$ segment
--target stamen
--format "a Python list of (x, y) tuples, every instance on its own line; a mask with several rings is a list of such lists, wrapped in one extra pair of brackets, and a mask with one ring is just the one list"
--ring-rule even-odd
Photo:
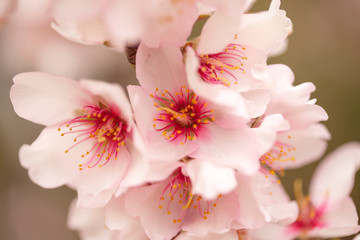
[(198, 55), (200, 62), (200, 66), (198, 71), (202, 79), (206, 82), (214, 84), (221, 84), (229, 87), (232, 84), (237, 84), (238, 79), (236, 74), (239, 72), (232, 72), (235, 71), (240, 70), (240, 74), (241, 73), (245, 74), (244, 65), (244, 61), (248, 59), (245, 54), (245, 48), (240, 45), (236, 44), (229, 44), (223, 51), (215, 54), (203, 55), (204, 54)]
[(103, 167), (109, 162), (112, 156), (116, 159), (121, 146), (123, 146), (127, 136), (127, 125), (125, 121), (114, 113), (102, 103), (99, 103), (99, 106), (85, 106), (82, 110), (82, 115), (61, 124), (58, 129), (60, 132), (62, 127), (66, 127), (67, 131), (61, 133), (61, 136), (77, 133), (77, 134), (73, 140), (75, 143), (64, 152), (67, 153), (77, 146), (85, 142), (90, 141), (93, 143), (92, 147), (78, 157), (80, 159), (84, 159), (85, 163), (79, 165), (79, 170), (83, 170), (85, 168), (92, 168), (96, 166)]
[[(183, 218), (188, 211), (198, 211), (200, 217), (207, 220), (210, 213), (212, 207), (217, 205), (221, 196), (220, 194), (213, 204), (212, 201), (203, 200), (201, 196), (197, 195), (193, 195), (191, 181), (189, 177), (183, 175), (180, 168), (176, 169), (168, 180), (169, 182), (165, 186), (163, 190), (159, 199), (159, 204), (158, 208), (163, 210), (163, 202), (167, 200), (167, 204), (166, 213), (169, 215), (180, 210), (179, 216), (172, 222), (177, 223), (181, 222)], [(204, 205), (206, 206), (204, 211), (202, 209), (202, 205), (204, 210)], [(170, 210), (176, 208), (175, 212)], [(178, 201), (174, 201), (175, 199), (179, 199)], [(195, 205), (194, 203), (194, 199), (196, 199)]]
[(261, 168), (262, 166), (261, 171), (265, 174), (269, 174), (273, 175), (277, 174), (282, 177), (285, 173), (284, 174), (284, 169), (280, 167), (275, 164), (277, 162), (286, 162), (295, 161), (295, 157), (291, 154), (291, 152), (296, 150), (294, 147), (287, 143), (279, 142), (281, 141), (276, 141), (271, 150), (269, 151), (260, 158)]
[(154, 105), (160, 113), (152, 120), (154, 121), (153, 128), (158, 131), (161, 131), (166, 140), (174, 141), (180, 138), (184, 139), (180, 142), (181, 146), (189, 140), (195, 140), (198, 136), (198, 134), (203, 126), (215, 120), (213, 116), (213, 110), (207, 108), (207, 104), (203, 101), (185, 86), (181, 87), (179, 92), (175, 92), (175, 96), (168, 91), (158, 94), (158, 90), (151, 96), (155, 100)]

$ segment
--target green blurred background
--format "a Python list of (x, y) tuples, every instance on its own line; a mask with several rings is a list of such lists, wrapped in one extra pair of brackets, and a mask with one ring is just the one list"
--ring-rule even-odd
[[(295, 73), (295, 84), (309, 81), (314, 82), (317, 87), (316, 92), (312, 95), (329, 114), (329, 120), (325, 123), (332, 135), (332, 139), (329, 143), (328, 152), (349, 141), (360, 141), (360, 0), (283, 0), (281, 7), (293, 21), (294, 31), (290, 37), (288, 50), (283, 55), (270, 59), (269, 63), (282, 63), (290, 66)], [(12, 108), (9, 98), (9, 90), (12, 84), (11, 78), (18, 73), (26, 71), (47, 70), (46, 66), (32, 62), (32, 54), (38, 56), (43, 53), (33, 50), (38, 46), (44, 47), (44, 43), (35, 43), (41, 36), (33, 33), (39, 30), (28, 26), (21, 26), (15, 15), (7, 24), (0, 28), (0, 71), (1, 83), (0, 154), (0, 239), (21, 240), (37, 240), (41, 239), (64, 240), (78, 239), (77, 235), (65, 227), (69, 202), (75, 197), (75, 193), (65, 187), (54, 189), (43, 189), (32, 183), (27, 175), (27, 171), (20, 166), (17, 154), (19, 147), (25, 143), (31, 143), (38, 135), (42, 127), (18, 118)], [(132, 69), (126, 62), (126, 57), (103, 47), (80, 46), (74, 43), (69, 43), (53, 32), (49, 26), (45, 24), (47, 34), (59, 44), (69, 44), (72, 48), (92, 49), (85, 62), (69, 50), (67, 58), (63, 57), (64, 66), (76, 58), (76, 70), (70, 73), (57, 68), (52, 72), (75, 78), (92, 78), (121, 83), (125, 85), (136, 82)], [(306, 187), (318, 162), (300, 169), (288, 171), (282, 181), (292, 197), (293, 179), (302, 178)], [(359, 210), (360, 206), (360, 174), (358, 174), (352, 196)], [(266, 10), (270, 0), (259, 0), (251, 11)], [(61, 54), (49, 48), (44, 51), (51, 57), (60, 58)], [(88, 59), (91, 59), (91, 71), (88, 66)], [(31, 50), (23, 50), (24, 46)]]

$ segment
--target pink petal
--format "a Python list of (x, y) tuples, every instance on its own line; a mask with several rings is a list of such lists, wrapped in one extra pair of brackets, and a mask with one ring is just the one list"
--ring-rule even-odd
[(150, 182), (154, 182), (163, 180), (167, 178), (178, 168), (184, 165), (185, 164), (179, 161), (174, 162), (164, 161), (152, 161), (150, 165), (150, 168), (147, 175), (146, 174), (146, 179)]
[(287, 231), (286, 226), (279, 224), (269, 223), (264, 226), (258, 229), (252, 229), (248, 231), (248, 235), (251, 240), (275, 240), (273, 239), (280, 240), (292, 240), (296, 238), (295, 234), (291, 233), (292, 234), (285, 232)]
[(111, 6), (105, 14), (104, 19), (106, 25), (110, 36), (111, 42), (113, 44), (120, 49), (129, 44), (129, 45), (136, 44), (139, 40), (142, 30), (143, 32), (142, 14), (139, 10), (141, 2), (136, 0), (131, 1), (123, 0), (119, 0), (117, 1), (113, 1)]
[(214, 199), (220, 194), (225, 194), (229, 193), (236, 187), (237, 183), (234, 170), (230, 168), (221, 166), (217, 164), (198, 159), (196, 159), (186, 164), (184, 168), (187, 174), (190, 178), (192, 183), (192, 193), (200, 195), (206, 199)]
[(250, 119), (251, 118), (256, 118), (262, 115), (263, 115), (267, 108), (268, 104), (270, 100), (270, 96), (268, 90), (263, 90), (259, 89), (261, 90), (252, 90), (245, 92), (241, 93), (245, 101), (247, 110), (248, 110)]
[(240, 17), (240, 14), (235, 15), (231, 15), (217, 11), (208, 19), (204, 26), (202, 30), (200, 39), (199, 43), (197, 47), (197, 51), (204, 54), (209, 54), (219, 52), (225, 49), (225, 47), (233, 41), (237, 28)]
[[(275, 162), (273, 166), (280, 166), (281, 168), (290, 169), (298, 168), (305, 165), (317, 160), (323, 155), (327, 147), (327, 142), (331, 137), (329, 132), (325, 126), (321, 124), (314, 124), (306, 128), (291, 130), (278, 134), (278, 141), (288, 145), (290, 149), (293, 147), (296, 149), (287, 153), (288, 158), (294, 157), (294, 161)], [(287, 151), (286, 147), (284, 151)]]
[(130, 129), (132, 128), (133, 122), (132, 110), (128, 99), (125, 92), (121, 86), (115, 83), (108, 83), (94, 80), (82, 79), (80, 82), (80, 86), (84, 89), (90, 92), (92, 96), (96, 96), (94, 100), (101, 101), (105, 100), (105, 104), (108, 104), (112, 111), (126, 121)]
[(258, 148), (254, 132), (245, 125), (241, 128), (231, 129), (227, 129), (221, 128), (215, 124), (211, 124), (208, 126), (209, 132), (204, 132), (199, 136), (198, 143), (199, 146), (197, 151), (189, 155), (190, 157), (202, 159), (220, 164), (223, 166), (231, 167), (244, 174), (254, 174), (259, 168), (259, 161)]
[(78, 82), (70, 79), (51, 74), (37, 72), (21, 73), (13, 78), (14, 84), (11, 89), (10, 93), (10, 97), (16, 113), (21, 117), (34, 122), (48, 126), (56, 124), (64, 120), (74, 117), (74, 111), (82, 109), (86, 104), (91, 103), (91, 98), (86, 92), (82, 90)]
[(238, 222), (246, 228), (257, 228), (263, 226), (265, 223), (266, 216), (265, 215), (262, 208), (259, 203), (253, 189), (254, 185), (251, 178), (246, 176), (242, 176), (238, 175), (238, 184), (235, 190), (238, 196), (239, 204), (240, 208), (238, 216)]
[(245, 14), (240, 28), (238, 32), (238, 38), (236, 42), (243, 44), (248, 44), (256, 48), (263, 50), (267, 54), (278, 48), (282, 43), (288, 35), (292, 28), (292, 24), (290, 19), (286, 17), (286, 12), (282, 10), (279, 10), (280, 0), (275, 0), (277, 1), (273, 1), (268, 12), (264, 12), (252, 14)]
[(79, 175), (78, 163), (76, 161), (85, 150), (87, 146), (86, 142), (70, 151), (66, 155), (65, 151), (72, 145), (73, 136), (66, 135), (62, 137), (56, 128), (45, 128), (34, 142), (30, 145), (24, 145), (20, 148), (19, 155), (21, 165), (29, 170), (29, 176), (34, 182), (44, 188), (53, 188), (58, 187), (71, 181)]
[(161, 91), (169, 90), (170, 92), (175, 91), (179, 91), (180, 87), (186, 84), (186, 78), (184, 69), (184, 65), (182, 61), (182, 55), (179, 48), (170, 47), (168, 48), (162, 48), (154, 49), (146, 47), (144, 44), (140, 44), (137, 52), (136, 59), (137, 63), (136, 68), (136, 75), (142, 87), (144, 87), (147, 91), (151, 92), (155, 92), (156, 87)]
[(349, 196), (353, 187), (355, 175), (360, 166), (360, 143), (356, 142), (350, 142), (343, 145), (328, 155), (320, 164), (313, 175), (310, 187), (310, 195), (313, 203), (317, 206), (327, 203), (325, 204), (330, 208), (334, 205), (338, 204)]
[(205, 54), (214, 53), (222, 51), (225, 47), (233, 41), (236, 32), (237, 32), (239, 23), (245, 9), (250, 6), (252, 1), (243, 1), (231, 0), (223, 1), (205, 0), (204, 3), (216, 8), (216, 12), (212, 14), (205, 24), (202, 30), (198, 47), (197, 48), (198, 52)]
[(124, 208), (124, 201), (125, 195), (118, 198), (113, 198), (108, 204), (105, 209), (105, 223), (107, 227), (111, 230), (116, 230), (120, 232), (117, 239), (128, 239), (141, 240), (145, 240), (149, 239), (147, 236), (138, 219), (131, 217), (127, 214)]
[(193, 25), (198, 17), (197, 5), (196, 1), (170, 1), (165, 0), (161, 1), (149, 1), (141, 2), (141, 7), (143, 11), (143, 20), (144, 30), (141, 35), (142, 41), (148, 46), (153, 48), (166, 47), (180, 47), (184, 45), (191, 32)]
[(55, 1), (52, 7), (52, 14), (54, 18), (54, 22), (52, 24), (53, 29), (66, 38), (73, 41), (88, 44), (103, 44), (108, 38), (105, 26), (102, 19), (102, 16), (108, 5), (109, 1), (83, 0), (74, 1), (68, 0), (62, 0), (60, 1)]
[(164, 239), (170, 239), (177, 234), (181, 227), (180, 223), (174, 224), (172, 219), (176, 218), (177, 219), (180, 214), (181, 206), (177, 207), (177, 203), (175, 202), (171, 205), (176, 206), (170, 209), (171, 214), (167, 214), (166, 205), (161, 209), (159, 209), (159, 203), (162, 191), (165, 187), (166, 183), (158, 183), (151, 185), (142, 187), (138, 187), (130, 190), (126, 195), (125, 202), (125, 209), (130, 216), (136, 217), (140, 217), (141, 224), (152, 240), (153, 239), (157, 240)]
[(236, 232), (236, 231), (233, 230), (228, 232), (219, 234), (215, 233), (209, 233), (204, 236), (199, 236), (188, 234), (186, 232), (182, 232), (173, 240), (220, 240), (218, 239), (225, 240), (238, 240), (238, 236)]
[(275, 81), (276, 87), (280, 88), (279, 89), (283, 88), (287, 89), (287, 88), (291, 87), (295, 79), (295, 76), (292, 70), (287, 66), (283, 64), (273, 64), (268, 66), (268, 71), (269, 69), (270, 74)]
[(93, 209), (85, 208), (76, 206), (76, 198), (71, 204), (68, 219), (68, 227), (73, 230), (77, 230), (82, 240), (95, 240), (100, 239), (107, 240), (111, 240), (111, 231), (107, 228), (106, 228), (104, 224), (105, 220), (105, 212), (103, 208)]
[(281, 114), (273, 114), (265, 117), (261, 123), (260, 127), (254, 128), (254, 130), (257, 136), (257, 140), (259, 143), (260, 153), (264, 154), (271, 149), (276, 140), (277, 136), (277, 132), (280, 131), (288, 130), (290, 126), (289, 125), (288, 121), (285, 120)]
[(119, 183), (128, 171), (128, 165), (130, 164), (131, 158), (126, 148), (122, 148), (118, 155), (118, 161), (111, 157), (109, 162), (105, 165), (100, 168), (96, 166), (96, 167), (89, 169), (84, 169), (80, 174), (78, 178), (69, 184), (77, 189), (78, 193), (78, 204), (84, 207), (97, 208), (103, 207), (111, 198), (115, 192), (119, 185)]
[(145, 177), (148, 173), (149, 169), (149, 161), (145, 144), (144, 140), (135, 124), (130, 135), (130, 140), (125, 144), (131, 156), (131, 160), (127, 169), (127, 172), (124, 178), (121, 182), (121, 187), (127, 189), (125, 188), (136, 186), (142, 184), (146, 181)]
[(309, 236), (319, 237), (326, 238), (331, 238), (342, 237), (352, 235), (359, 232), (360, 228), (358, 224), (358, 219), (356, 207), (354, 203), (349, 196), (339, 203), (338, 207), (330, 209), (323, 215), (322, 220), (324, 221), (325, 227), (320, 229), (316, 229), (310, 232)]
[[(235, 221), (240, 212), (239, 211), (238, 195), (233, 192), (225, 195), (218, 199), (215, 207), (213, 207), (213, 203), (211, 203), (209, 213), (206, 220), (202, 218), (198, 211), (188, 211), (184, 220), (184, 224), (182, 230), (190, 232), (196, 235), (204, 235), (210, 233), (221, 233), (229, 231), (231, 227), (232, 222)], [(207, 206), (205, 201), (199, 201), (202, 202), (201, 209), (205, 210)]]

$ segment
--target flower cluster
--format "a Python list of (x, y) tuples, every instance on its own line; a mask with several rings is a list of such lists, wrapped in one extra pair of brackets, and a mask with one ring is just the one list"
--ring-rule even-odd
[[(127, 0), (76, 1), (68, 0), (54, 0), (52, 4), (53, 28), (66, 38), (84, 44), (103, 44), (119, 51), (125, 51), (134, 67), (140, 86), (127, 86), (127, 93), (118, 85), (87, 79), (75, 80), (43, 72), (22, 73), (16, 76), (10, 94), (15, 111), (20, 117), (45, 126), (39, 137), (30, 145), (22, 145), (19, 155), (22, 166), (28, 169), (30, 178), (45, 189), (66, 185), (76, 190), (79, 195), (70, 208), (69, 227), (78, 231), (82, 239), (196, 240), (205, 239), (244, 240), (289, 239), (316, 237), (340, 237), (355, 234), (360, 230), (356, 210), (350, 194), (356, 172), (360, 166), (360, 144), (355, 142), (345, 145), (327, 157), (315, 172), (308, 195), (303, 194), (301, 180), (295, 182), (296, 201), (292, 201), (282, 186), (281, 179), (287, 169), (298, 168), (319, 159), (325, 151), (331, 135), (321, 122), (328, 118), (325, 110), (309, 97), (316, 87), (310, 82), (294, 85), (294, 75), (290, 68), (283, 64), (267, 65), (267, 58), (286, 49), (288, 35), (292, 32), (292, 23), (280, 6), (280, 0), (272, 0), (269, 10), (256, 13), (248, 13), (253, 1), (247, 0), (159, 0), (155, 1)], [(202, 18), (208, 18), (198, 37), (188, 39), (194, 24)]]

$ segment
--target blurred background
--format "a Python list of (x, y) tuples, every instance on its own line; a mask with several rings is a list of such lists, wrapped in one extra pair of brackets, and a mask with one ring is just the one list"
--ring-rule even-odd
[[(44, 71), (63, 75), (74, 79), (89, 78), (121, 83), (124, 87), (131, 83), (136, 84), (135, 75), (124, 55), (103, 47), (85, 46), (67, 41), (52, 30), (49, 25), (50, 19), (44, 7), (49, 0), (21, 0), (9, 19), (0, 26), (0, 89), (1, 93), (0, 142), (0, 239), (9, 240), (37, 240), (41, 239), (64, 240), (78, 240), (76, 233), (68, 229), (66, 223), (68, 206), (76, 194), (65, 187), (54, 189), (43, 189), (32, 183), (28, 177), (27, 171), (20, 166), (18, 158), (18, 149), (23, 143), (32, 144), (43, 127), (17, 117), (11, 105), (9, 94), (13, 76), (19, 73), (29, 71)], [(314, 82), (317, 87), (316, 92), (312, 95), (329, 114), (329, 120), (325, 123), (332, 135), (332, 139), (329, 143), (328, 152), (349, 141), (360, 141), (360, 0), (283, 0), (281, 6), (293, 22), (294, 32), (290, 37), (288, 50), (283, 55), (270, 59), (269, 63), (282, 63), (290, 66), (295, 73), (295, 84), (309, 81)], [(288, 171), (282, 181), (292, 197), (293, 179), (302, 178), (306, 187), (318, 162), (300, 169)], [(359, 211), (360, 205), (360, 173), (357, 177), (352, 196)], [(259, 0), (254, 6), (252, 11), (266, 10), (271, 0)]]

